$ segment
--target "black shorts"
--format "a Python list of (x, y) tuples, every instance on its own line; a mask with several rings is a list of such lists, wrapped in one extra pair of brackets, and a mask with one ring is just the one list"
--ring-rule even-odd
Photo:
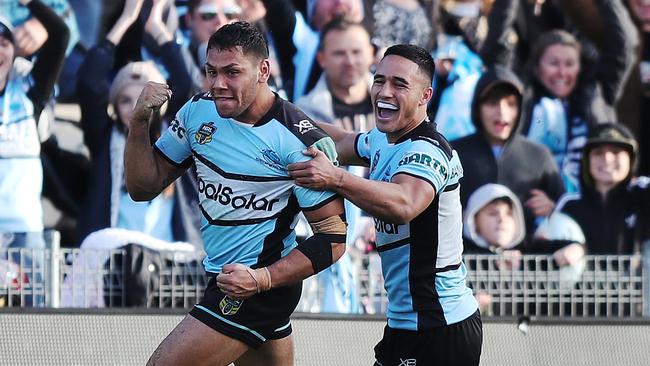
[(482, 325), (479, 310), (471, 316), (458, 323), (425, 330), (413, 331), (385, 327), (383, 339), (375, 347), (375, 366), (422, 366), (426, 365), (465, 366), (479, 365), (482, 343)]
[(302, 282), (292, 285), (279, 288), (257, 294), (245, 300), (234, 300), (224, 295), (216, 285), (216, 274), (211, 274), (207, 285), (203, 299), (191, 310), (190, 315), (217, 331), (229, 337), (239, 340), (256, 349), (260, 347), (266, 340), (280, 339), (289, 336), (292, 331), (290, 318), (300, 299), (302, 287)]

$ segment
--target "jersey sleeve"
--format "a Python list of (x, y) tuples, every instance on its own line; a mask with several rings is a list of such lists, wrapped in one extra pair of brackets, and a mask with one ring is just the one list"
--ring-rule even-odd
[(192, 155), (190, 144), (187, 134), (186, 123), (191, 102), (188, 102), (179, 110), (176, 116), (170, 123), (169, 127), (155, 143), (154, 148), (166, 161), (178, 167), (188, 167), (192, 161), (191, 155)]
[(452, 176), (458, 176), (458, 172), (452, 172), (450, 159), (445, 154), (442, 150), (426, 142), (416, 142), (402, 154), (393, 176), (400, 174), (407, 174), (426, 181), (432, 185), (436, 192), (441, 192), (447, 185), (454, 184), (451, 181)]
[[(294, 185), (293, 191), (298, 201), (299, 205), (303, 210), (308, 211), (318, 209), (336, 198), (337, 196), (334, 192), (326, 191), (321, 191)], [(311, 145), (324, 153), (333, 164), (338, 166), (336, 150), (333, 140), (328, 135), (318, 140)], [(288, 163), (294, 163), (307, 161), (312, 158), (302, 153), (303, 147), (293, 151), (288, 154)]]
[(358, 157), (365, 161), (370, 166), (370, 154), (371, 156), (370, 147), (370, 140), (371, 136), (370, 135), (371, 131), (360, 133), (356, 136), (355, 141), (355, 151)]

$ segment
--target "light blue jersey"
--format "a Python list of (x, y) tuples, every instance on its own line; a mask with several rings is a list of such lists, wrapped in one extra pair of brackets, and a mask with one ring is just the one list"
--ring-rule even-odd
[(459, 181), (463, 174), (462, 167), (457, 154), (442, 135), (437, 132), (433, 123), (424, 122), (394, 144), (388, 143), (386, 135), (376, 129), (357, 135), (356, 153), (370, 164), (370, 180), (389, 182), (398, 174), (405, 174), (424, 180), (434, 187), (436, 194), (431, 204), (419, 215), (410, 222), (402, 225), (383, 221), (375, 218), (376, 239), (377, 249), (381, 257), (383, 274), (389, 302), (387, 312), (388, 326), (395, 329), (420, 330), (459, 322), (474, 314), (478, 307), (471, 290), (465, 284), (466, 269), (462, 261), (462, 212)]
[(41, 202), (41, 198), (43, 179), (43, 170), (40, 158), (41, 149), (34, 112), (34, 106), (27, 93), (31, 86), (30, 77), (20, 77), (13, 75), (8, 81), (4, 91), (0, 97), (0, 232), (37, 232), (43, 230), (43, 216)]
[(271, 110), (255, 125), (247, 124), (219, 116), (210, 95), (206, 93), (196, 96), (183, 106), (168, 129), (155, 144), (156, 150), (172, 164), (187, 167), (193, 161), (196, 165), (199, 193), (199, 208), (203, 214), (201, 230), (207, 256), (203, 261), (207, 272), (219, 273), (224, 264), (239, 263), (255, 268), (269, 265), (283, 257), (296, 246), (294, 227), (300, 210), (314, 210), (335, 199), (336, 195), (330, 192), (312, 190), (295, 185), (286, 168), (288, 164), (310, 160), (302, 152), (309, 146), (315, 146), (326, 153), (331, 160), (336, 161), (336, 153), (333, 141), (294, 105), (277, 97)]

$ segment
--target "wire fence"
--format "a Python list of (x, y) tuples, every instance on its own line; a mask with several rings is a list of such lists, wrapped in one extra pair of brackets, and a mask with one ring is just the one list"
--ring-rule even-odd
[[(163, 252), (132, 245), (124, 248), (105, 250), (61, 249), (56, 247), (43, 250), (4, 248), (0, 249), (0, 307), (79, 307), (84, 308), (127, 307), (166, 308), (190, 308), (201, 299), (207, 280), (201, 263), (202, 253)], [(550, 256), (524, 255), (517, 264), (497, 255), (465, 255), (464, 260), (468, 270), (467, 282), (478, 298), (485, 316), (588, 317), (616, 317), (635, 318), (644, 316), (644, 290), (647, 286), (647, 278), (638, 256), (588, 256), (573, 266), (558, 268)], [(381, 314), (385, 312), (387, 303), (379, 260), (375, 253), (352, 261), (350, 271), (337, 271), (351, 274), (351, 280), (342, 282), (335, 272), (326, 277), (314, 277), (304, 282), (301, 302), (297, 311), (310, 312), (325, 312), (323, 304), (336, 295), (330, 290), (333, 281), (347, 284), (347, 293), (353, 295), (349, 302), (358, 305), (342, 312)]]

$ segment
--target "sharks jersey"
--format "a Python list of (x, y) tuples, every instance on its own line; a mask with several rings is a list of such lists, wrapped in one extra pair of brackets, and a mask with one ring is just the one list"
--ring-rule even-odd
[(470, 289), (465, 284), (466, 269), (462, 261), (462, 213), (459, 180), (464, 174), (457, 154), (442, 135), (437, 132), (433, 123), (424, 122), (393, 144), (389, 143), (385, 134), (376, 129), (358, 135), (355, 144), (357, 155), (367, 161), (370, 167), (370, 180), (389, 182), (398, 174), (405, 174), (424, 180), (434, 187), (436, 194), (430, 205), (409, 223), (400, 225), (375, 218), (376, 239), (377, 249), (381, 257), (382, 267), (389, 302), (387, 312), (388, 326), (395, 329), (420, 330), (460, 322), (476, 312), (477, 304)]
[(174, 165), (188, 167), (192, 161), (196, 164), (199, 196), (199, 208), (202, 213), (201, 231), (207, 255), (204, 261), (206, 271), (217, 273), (225, 263), (239, 263), (256, 268), (269, 265), (284, 256), (296, 246), (296, 236), (294, 230), (300, 210), (314, 210), (333, 200), (336, 196), (330, 192), (312, 190), (296, 186), (287, 171), (287, 164), (309, 160), (302, 152), (309, 146), (315, 146), (326, 153), (330, 159), (336, 162), (336, 154), (333, 140), (314, 124), (306, 115), (293, 105), (277, 96), (273, 106), (265, 116), (254, 125), (242, 123), (232, 119), (220, 117), (209, 94), (205, 93), (195, 96), (183, 106), (167, 130), (155, 144), (155, 149), (167, 160)]
[(40, 156), (40, 144), (34, 112), (34, 105), (26, 93), (32, 87), (29, 77), (11, 77), (7, 82), (4, 92), (0, 97), (0, 232), (35, 232), (43, 230), (43, 218), (41, 202), (43, 171)]

